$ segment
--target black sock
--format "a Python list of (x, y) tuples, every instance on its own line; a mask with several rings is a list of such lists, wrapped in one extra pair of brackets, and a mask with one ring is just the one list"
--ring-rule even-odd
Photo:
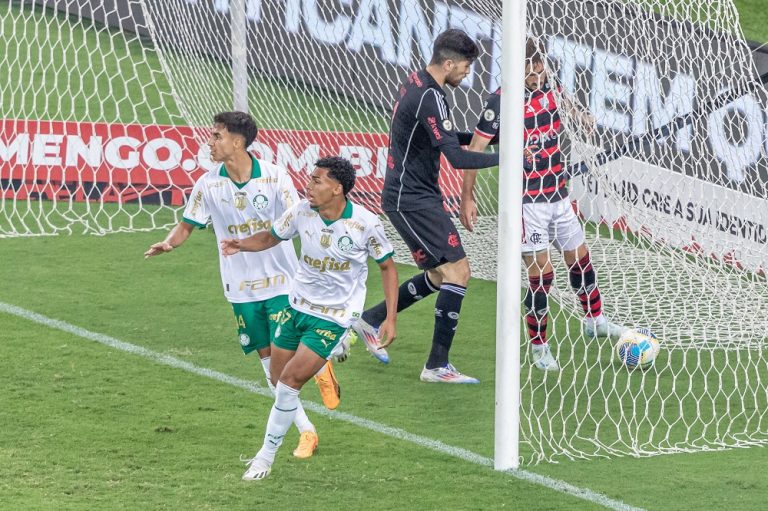
[(432, 348), (426, 364), (426, 369), (433, 369), (446, 366), (448, 362), (448, 356), (458, 323), (460, 311), (466, 288), (457, 284), (443, 283), (440, 289), (435, 306), (435, 321)]
[[(399, 312), (407, 308), (427, 296), (433, 293), (439, 289), (430, 282), (426, 273), (421, 273), (414, 276), (409, 280), (404, 282), (399, 286), (397, 311)], [(373, 307), (363, 312), (362, 319), (371, 325), (377, 327), (383, 322), (386, 317), (386, 302), (383, 301)]]

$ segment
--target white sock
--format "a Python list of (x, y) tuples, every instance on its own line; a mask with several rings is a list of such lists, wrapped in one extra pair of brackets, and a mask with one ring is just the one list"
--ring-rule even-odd
[(264, 372), (266, 376), (266, 379), (268, 386), (274, 396), (275, 390), (273, 383), (272, 385), (271, 379), (270, 366), (271, 358), (272, 357), (268, 356), (260, 359)]
[(276, 386), (276, 397), (268, 419), (263, 445), (256, 456), (270, 463), (272, 463), (288, 429), (294, 421), (298, 407), (300, 406), (299, 397), (299, 390), (294, 389), (280, 382)]
[(300, 401), (299, 401), (294, 420), (294, 423), (301, 434), (306, 431), (315, 431), (315, 427), (306, 414)]
[[(300, 401), (299, 401), (294, 422), (300, 433), (307, 431), (315, 431), (315, 427), (308, 418)], [(275, 389), (271, 382), (270, 367), (270, 363), (271, 357), (268, 356), (260, 359), (270, 389), (274, 396), (275, 392)]]

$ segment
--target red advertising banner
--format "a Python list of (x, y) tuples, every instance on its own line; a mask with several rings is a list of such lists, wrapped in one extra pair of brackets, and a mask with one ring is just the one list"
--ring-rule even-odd
[[(30, 199), (111, 202), (141, 202), (181, 206), (196, 180), (201, 174), (219, 165), (209, 160), (207, 146), (199, 141), (207, 136), (204, 131), (181, 126), (165, 126), (47, 121), (3, 120), (0, 124), (0, 195), (7, 199), (26, 200)], [(320, 156), (339, 155), (350, 160), (357, 170), (358, 178), (352, 199), (380, 213), (380, 198), (386, 165), (388, 138), (385, 134), (275, 130), (263, 129), (250, 149), (259, 158), (285, 167), (293, 178), (298, 190), (302, 193), (313, 164)], [(441, 185), (448, 196), (449, 207), (453, 208), (460, 188), (461, 174), (443, 161)]]

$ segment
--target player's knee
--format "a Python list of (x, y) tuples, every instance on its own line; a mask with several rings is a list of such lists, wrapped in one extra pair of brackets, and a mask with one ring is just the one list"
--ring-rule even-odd
[[(305, 382), (300, 380), (290, 373), (286, 374), (284, 371), (284, 374), (281, 374), (279, 380), (281, 382), (289, 387), (296, 389), (300, 389)], [(275, 381), (275, 385), (277, 384)]]
[(467, 258), (464, 258), (458, 261), (450, 263), (446, 263), (435, 269), (440, 273), (441, 278), (441, 282), (448, 282), (466, 287), (469, 281), (470, 275), (470, 268)]
[(436, 269), (430, 269), (426, 271), (427, 276), (429, 283), (435, 290), (439, 290), (440, 286), (442, 285), (443, 277), (441, 273)]
[(455, 270), (455, 274), (453, 282), (466, 287), (470, 279), (471, 275), (471, 271), (469, 263), (467, 258), (464, 258), (456, 263)]
[(563, 258), (568, 268), (572, 269), (578, 266), (585, 258), (588, 262), (590, 259), (590, 254), (587, 245), (584, 243), (573, 250), (563, 250)]

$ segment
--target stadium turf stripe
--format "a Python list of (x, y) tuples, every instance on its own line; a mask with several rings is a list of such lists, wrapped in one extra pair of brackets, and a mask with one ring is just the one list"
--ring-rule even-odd
[[(146, 358), (154, 362), (179, 369), (237, 387), (272, 399), (273, 395), (269, 389), (255, 382), (242, 379), (213, 370), (195, 365), (172, 356), (167, 355), (102, 334), (95, 332), (9, 304), (0, 302), (0, 311), (25, 319), (44, 326), (72, 334), (88, 340), (94, 341), (106, 346)], [(492, 468), (493, 460), (462, 448), (449, 445), (438, 440), (409, 433), (401, 429), (342, 412), (328, 410), (323, 406), (314, 402), (302, 401), (305, 408), (318, 414), (340, 420), (443, 454), (475, 464)], [(592, 490), (575, 486), (569, 483), (525, 470), (520, 469), (503, 471), (508, 475), (527, 482), (538, 485), (600, 505), (606, 508), (621, 511), (643, 511), (642, 508), (636, 508)]]

